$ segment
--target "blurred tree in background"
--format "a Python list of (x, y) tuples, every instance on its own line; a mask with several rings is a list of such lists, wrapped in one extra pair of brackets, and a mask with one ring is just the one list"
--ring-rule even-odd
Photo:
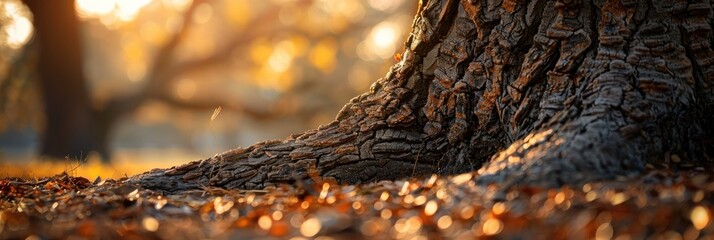
[(0, 159), (7, 159), (28, 149), (35, 150), (48, 157), (81, 159), (94, 151), (109, 161), (112, 148), (127, 149), (178, 148), (204, 154), (251, 143), (259, 139), (280, 137), (328, 122), (349, 98), (364, 91), (394, 62), (393, 54), (399, 51), (417, 3), (402, 0), (338, 1), (284, 0), (262, 1), (200, 0), (81, 0), (75, 1), (9, 0), (0, 3), (0, 149)]

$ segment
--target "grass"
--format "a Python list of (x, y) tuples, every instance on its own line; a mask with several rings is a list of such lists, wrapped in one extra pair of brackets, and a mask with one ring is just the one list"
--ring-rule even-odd
[(34, 157), (26, 157), (4, 158), (0, 157), (0, 177), (15, 177), (29, 179), (50, 176), (60, 173), (65, 172), (72, 176), (83, 177), (92, 180), (98, 177), (105, 179), (109, 178), (116, 179), (141, 173), (156, 168), (166, 168), (188, 162), (201, 159), (206, 157), (179, 150), (152, 150), (130, 151), (125, 150), (115, 153), (111, 163), (107, 164), (102, 162), (97, 156), (90, 156), (81, 160), (75, 159), (69, 159), (54, 161), (44, 161)]

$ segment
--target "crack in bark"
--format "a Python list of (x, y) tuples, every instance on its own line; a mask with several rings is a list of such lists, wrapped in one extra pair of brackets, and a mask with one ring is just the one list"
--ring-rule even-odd
[(281, 141), (269, 141), (166, 170), (159, 169), (131, 178), (146, 187), (171, 191), (213, 186), (229, 188), (257, 188), (309, 180), (317, 176), (331, 178), (346, 184), (436, 174), (452, 174), (478, 170), (480, 183), (532, 184), (543, 186), (555, 186), (642, 173), (646, 164), (668, 165), (671, 159), (679, 159), (673, 167), (690, 167), (711, 162), (704, 150), (712, 134), (712, 107), (714, 103), (714, 53), (711, 48), (711, 6), (707, 3), (690, 4), (620, 0), (594, 1), (579, 0), (537, 1), (431, 1), (423, 2), (418, 12), (401, 61), (393, 66), (385, 77), (375, 82), (370, 91), (351, 100), (331, 123)]

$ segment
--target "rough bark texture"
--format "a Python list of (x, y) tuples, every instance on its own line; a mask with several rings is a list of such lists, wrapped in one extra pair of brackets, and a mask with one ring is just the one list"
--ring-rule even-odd
[(314, 174), (348, 183), (354, 183), (432, 174), (450, 174), (478, 170), (480, 183), (532, 184), (542, 186), (555, 186), (641, 174), (648, 166), (681, 168), (711, 165), (714, 103), (714, 52), (712, 48), (712, 5), (709, 1), (557, 0), (487, 0), (428, 0), (421, 3), (401, 60), (384, 77), (373, 84), (371, 91), (350, 100), (332, 123), (281, 141), (268, 141), (169, 169), (157, 169), (131, 178), (149, 188), (173, 191), (211, 186), (230, 188), (258, 188), (305, 179)]

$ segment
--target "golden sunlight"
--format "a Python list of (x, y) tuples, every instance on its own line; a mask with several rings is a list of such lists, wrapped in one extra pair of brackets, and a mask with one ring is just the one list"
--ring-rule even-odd
[(4, 3), (2, 7), (4, 10), (4, 15), (8, 17), (9, 21), (5, 27), (6, 38), (4, 42), (11, 48), (16, 49), (21, 47), (28, 41), (31, 36), (33, 32), (33, 27), (28, 15), (24, 10), (23, 12), (23, 6), (19, 2), (9, 1)]
[(690, 218), (693, 225), (696, 229), (701, 230), (705, 228), (709, 223), (710, 219), (709, 213), (706, 208), (705, 208), (701, 206), (694, 207), (690, 214)]
[(141, 9), (142, 8), (152, 2), (149, 0), (122, 0), (116, 2), (116, 13), (121, 20), (125, 21), (129, 21), (133, 20)]
[[(162, 86), (162, 91), (181, 102), (189, 103), (193, 101), (222, 102), (235, 100), (224, 98), (227, 92), (236, 92), (246, 99), (254, 98), (269, 101), (270, 111), (294, 112), (295, 126), (268, 127), (270, 131), (296, 131), (331, 120), (331, 113), (301, 114), (298, 110), (335, 107), (357, 91), (365, 91), (387, 68), (394, 51), (398, 47), (412, 15), (410, 9), (394, 8), (383, 12), (387, 5), (400, 5), (405, 0), (392, 0), (386, 5), (375, 7), (378, 2), (317, 0), (313, 1), (287, 0), (252, 1), (219, 0), (197, 2), (193, 0), (71, 0), (81, 33), (82, 60), (89, 92), (98, 107), (105, 107), (109, 99), (140, 91), (162, 73), (197, 62), (202, 63), (181, 71)], [(219, 125), (243, 116), (228, 112), (209, 130), (199, 129), (206, 120), (195, 110), (175, 109), (170, 105), (151, 101), (143, 104), (128, 117), (127, 124), (119, 126), (113, 142), (118, 142), (112, 163), (128, 152), (134, 154), (135, 149), (172, 148), (190, 148), (187, 154), (202, 153), (213, 150), (213, 141), (223, 141), (221, 137), (205, 140), (203, 136), (217, 127), (227, 135), (240, 131)], [(7, 65), (35, 35), (32, 14), (22, 0), (0, 0), (0, 50), (9, 53), (0, 57), (0, 73), (12, 67)], [(92, 179), (101, 171), (102, 177), (119, 177), (144, 171), (145, 166), (124, 172), (125, 165), (118, 166), (121, 171), (101, 166), (101, 160), (92, 160), (75, 172)], [(157, 69), (156, 58), (161, 49), (171, 49), (171, 60), (166, 69)], [(237, 141), (246, 144), (275, 133), (262, 130), (243, 135)], [(355, 51), (359, 44), (372, 56), (370, 62), (359, 60)], [(0, 146), (0, 167), (11, 164), (3, 161), (8, 156), (4, 149), (15, 146)], [(37, 175), (49, 175), (66, 169), (63, 165), (43, 172), (33, 171)], [(427, 198), (409, 197), (409, 202), (420, 205), (428, 204)], [(29, 140), (21, 150), (29, 153), (39, 145)], [(11, 119), (2, 118), (0, 128), (9, 128)], [(172, 48), (166, 47), (176, 36), (180, 43)], [(313, 96), (313, 94), (328, 88), (330, 94)], [(146, 136), (155, 137), (160, 140), (135, 141)], [(35, 166), (17, 167), (12, 164), (12, 168), (34, 170)], [(23, 109), (33, 109), (33, 102), (28, 101)], [(162, 136), (168, 128), (177, 135)], [(21, 134), (34, 135), (40, 130)], [(191, 16), (186, 11), (194, 7)], [(221, 54), (229, 50), (228, 58)], [(351, 67), (336, 67), (347, 63)], [(208, 58), (209, 62), (195, 61)], [(27, 93), (27, 98), (38, 97)], [(176, 34), (184, 28), (183, 35)], [(325, 202), (335, 201), (326, 197)]]
[(293, 44), (289, 41), (282, 41), (277, 45), (268, 59), (268, 64), (273, 71), (279, 72), (283, 72), (287, 70), (291, 65), (293, 58), (292, 52), (294, 52), (294, 48)]
[(77, 0), (75, 3), (78, 12), (81, 17), (93, 17), (108, 14), (113, 10), (116, 3), (116, 1), (112, 0), (104, 0), (100, 1), (94, 0)]
[(230, 23), (234, 24), (237, 26), (244, 27), (248, 23), (251, 18), (253, 13), (250, 6), (248, 1), (236, 1), (228, 0), (230, 1), (225, 1), (221, 9), (226, 17)]
[(206, 3), (201, 3), (196, 9), (192, 17), (192, 21), (197, 24), (202, 24), (207, 22), (212, 18), (213, 14), (213, 8), (210, 4)]
[(396, 44), (401, 30), (393, 21), (384, 21), (372, 28), (368, 35), (366, 40), (360, 43), (357, 48), (357, 55), (364, 60), (371, 61), (381, 59), (387, 59), (392, 57), (396, 50)]
[(344, 17), (350, 21), (355, 22), (361, 20), (364, 16), (364, 8), (361, 2), (357, 1), (341, 1), (325, 0), (317, 2), (317, 6), (327, 13), (335, 15), (340, 15)]
[(398, 28), (394, 23), (388, 22), (383, 22), (374, 27), (370, 35), (370, 39), (374, 44), (377, 47), (382, 49), (387, 48), (393, 45), (397, 38), (396, 36)]
[(337, 44), (333, 38), (326, 38), (319, 41), (311, 50), (308, 57), (311, 64), (320, 70), (324, 73), (329, 73), (334, 69), (335, 61), (335, 57), (337, 49)]
[(165, 6), (168, 6), (173, 8), (178, 11), (182, 11), (186, 9), (192, 2), (192, 0), (164, 0), (162, 1)]
[(76, 4), (77, 11), (80, 17), (87, 18), (100, 17), (103, 21), (101, 22), (108, 25), (116, 22), (111, 20), (119, 20), (125, 22), (133, 20), (141, 9), (152, 1), (150, 0), (103, 0), (99, 1), (95, 0), (77, 0), (75, 4)]
[(177, 84), (175, 88), (175, 91), (178, 97), (184, 100), (187, 100), (191, 98), (195, 95), (197, 87), (197, 84), (193, 80), (186, 78), (182, 78)]
[(369, 5), (369, 6), (373, 8), (381, 11), (385, 11), (392, 10), (399, 6), (403, 4), (404, 0), (369, 0), (367, 1)]

